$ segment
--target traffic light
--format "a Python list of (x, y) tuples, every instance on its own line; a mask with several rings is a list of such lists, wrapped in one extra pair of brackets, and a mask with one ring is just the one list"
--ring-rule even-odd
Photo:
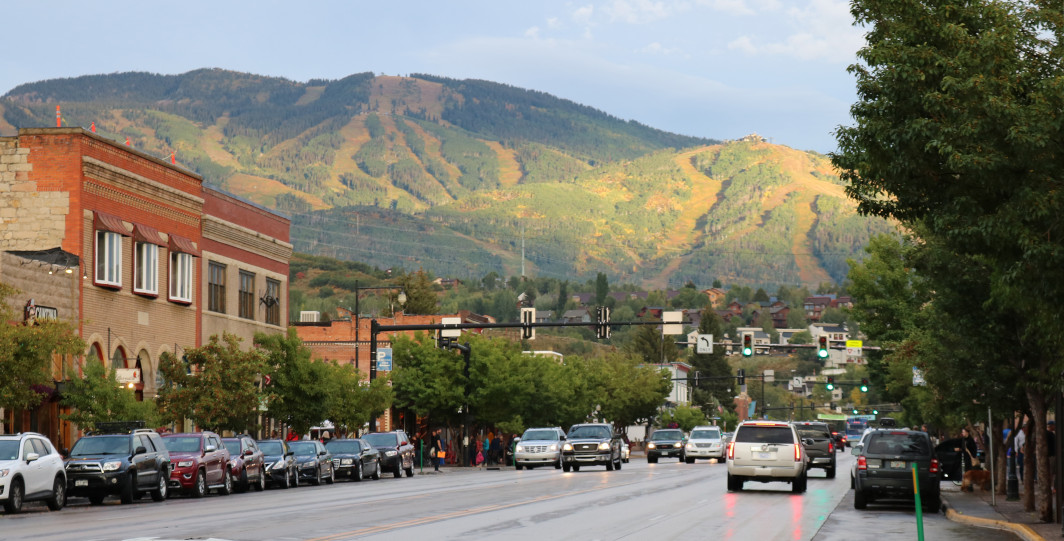
[(596, 309), (596, 338), (603, 339), (609, 339), (610, 335), (610, 327), (609, 323), (610, 319), (610, 307), (601, 306)]
[(818, 357), (822, 359), (826, 359), (829, 355), (828, 348), (828, 341), (827, 336), (820, 336), (818, 339), (818, 349), (817, 353)]
[(872, 413), (874, 415), (878, 415), (878, 409), (873, 408)]
[(854, 415), (858, 415), (859, 413), (859, 412), (858, 408), (854, 407), (852, 410), (852, 412)]
[(834, 378), (833, 376), (828, 376), (827, 379), (827, 384), (826, 386), (827, 390), (832, 391), (835, 389)]
[(864, 393), (868, 392), (869, 388), (869, 380), (866, 378), (862, 378), (861, 383), (860, 389), (862, 393)]
[(522, 338), (527, 340), (531, 340), (535, 338), (535, 327), (531, 326), (536, 322), (536, 309), (534, 308), (523, 307), (521, 310)]
[(748, 357), (752, 355), (753, 353), (752, 338), (752, 334), (744, 333), (742, 338), (743, 342), (742, 349), (742, 355)]
[(738, 385), (740, 386), (745, 385), (745, 371), (743, 368), (739, 368), (737, 374)]

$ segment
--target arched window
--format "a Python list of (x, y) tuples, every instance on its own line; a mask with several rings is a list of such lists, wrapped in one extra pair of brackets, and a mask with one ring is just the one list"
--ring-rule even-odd
[(111, 358), (111, 366), (114, 368), (130, 368), (127, 364), (128, 360), (124, 349), (121, 345), (115, 349), (115, 350)]

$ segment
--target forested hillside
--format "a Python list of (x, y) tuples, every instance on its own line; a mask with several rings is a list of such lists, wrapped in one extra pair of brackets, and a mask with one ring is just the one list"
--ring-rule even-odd
[(521, 272), (523, 243), (525, 273), (577, 280), (602, 272), (614, 279), (657, 287), (721, 280), (749, 284), (812, 284), (843, 279), (847, 257), (858, 257), (871, 233), (893, 230), (888, 223), (855, 215), (825, 157), (765, 143), (759, 136), (728, 143), (668, 133), (540, 92), (490, 82), (423, 75), (400, 77), (357, 74), (340, 79), (302, 82), (206, 68), (176, 76), (128, 72), (22, 84), (0, 99), (0, 134), (12, 136), (19, 127), (54, 126), (55, 104), (62, 105), (64, 125), (86, 127), (95, 122), (97, 133), (162, 157), (176, 152), (178, 164), (202, 175), (205, 181), (293, 216), (292, 239), (298, 251), (364, 262), (379, 267), (425, 268), (437, 275), (477, 278), (493, 271), (507, 277)]

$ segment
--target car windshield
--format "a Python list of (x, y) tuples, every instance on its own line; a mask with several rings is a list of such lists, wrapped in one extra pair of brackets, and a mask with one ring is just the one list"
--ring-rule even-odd
[(268, 441), (260, 442), (258, 444), (260, 448), (265, 455), (275, 456), (279, 456), (284, 454), (283, 447), (283, 443), (275, 441), (272, 442)]
[(0, 460), (17, 460), (19, 451), (19, 440), (5, 440), (0, 442)]
[(793, 444), (794, 440), (790, 426), (742, 426), (737, 430), (735, 438), (735, 443), (787, 444)]
[(676, 440), (683, 439), (683, 432), (678, 430), (659, 430), (654, 432), (651, 438), (651, 441)]
[(805, 438), (830, 438), (830, 435), (825, 431), (820, 429), (806, 428), (799, 428), (798, 430), (800, 437)]
[(130, 454), (130, 436), (117, 435), (115, 436), (103, 436), (87, 438), (83, 438), (77, 441), (71, 451), (70, 456), (72, 457), (108, 454), (121, 455)]
[(902, 455), (919, 456), (930, 456), (931, 452), (927, 437), (922, 434), (901, 432), (885, 432), (871, 434), (864, 453), (869, 454)]
[(610, 439), (611, 435), (609, 428), (602, 426), (579, 426), (571, 429), (569, 433), (569, 439), (587, 438)]
[(317, 450), (313, 441), (296, 441), (289, 443), (289, 446), (296, 456), (316, 456)]
[(398, 447), (398, 439), (396, 434), (390, 433), (377, 433), (375, 434), (370, 434), (363, 436), (363, 439), (367, 441), (371, 445), (375, 447)]
[(334, 440), (329, 442), (324, 446), (333, 453), (339, 453), (356, 454), (361, 451), (361, 444), (357, 441), (338, 441)]
[(719, 430), (711, 429), (705, 429), (701, 430), (694, 430), (691, 435), (691, 439), (720, 439), (720, 434)]
[(559, 432), (552, 430), (527, 430), (522, 437), (522, 441), (557, 441), (559, 438)]
[(200, 452), (200, 437), (179, 437), (171, 436), (163, 438), (165, 445), (170, 452), (185, 453), (196, 453)]
[(241, 455), (241, 445), (239, 440), (223, 440), (223, 444), (229, 452), (231, 457), (235, 457)]

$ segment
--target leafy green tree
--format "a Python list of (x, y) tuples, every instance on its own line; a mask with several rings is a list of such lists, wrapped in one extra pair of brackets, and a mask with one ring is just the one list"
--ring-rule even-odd
[(795, 329), (806, 328), (808, 325), (808, 321), (806, 320), (802, 305), (792, 305), (787, 314), (787, 323), (786, 321), (787, 328)]
[[(725, 348), (720, 345), (713, 345), (713, 353), (709, 354), (694, 353), (690, 360), (693, 370), (698, 372), (699, 377), (696, 385), (693, 377), (689, 379), (689, 383), (692, 387), (692, 403), (708, 413), (716, 411), (716, 406), (730, 404), (732, 398), (736, 393), (731, 390), (737, 388), (735, 380), (729, 378), (733, 375), (725, 354)], [(723, 322), (718, 314), (712, 309), (707, 309), (702, 312), (698, 333), (712, 335), (715, 343), (723, 340)]]
[[(417, 272), (400, 275), (396, 283), (401, 287), (407, 298), (406, 302), (402, 307), (403, 313), (427, 315), (438, 313), (437, 295), (433, 289), (430, 276), (420, 268)], [(396, 308), (400, 307), (397, 300), (398, 292), (391, 293), (392, 305)]]
[(159, 369), (166, 382), (158, 391), (157, 401), (168, 422), (179, 422), (187, 418), (202, 428), (217, 431), (247, 432), (254, 428), (261, 401), (258, 380), (266, 367), (264, 355), (257, 349), (242, 351), (240, 347), (241, 338), (226, 332), (220, 338), (214, 334), (204, 346), (185, 350), (184, 360), (168, 352), (161, 355)]
[(292, 326), (285, 335), (257, 333), (254, 340), (256, 345), (265, 355), (265, 364), (263, 371), (271, 376), (271, 384), (267, 387), (269, 416), (287, 424), (298, 433), (305, 433), (328, 418), (330, 390), (327, 380), (330, 375), (330, 368), (324, 363), (313, 361), (311, 350), (304, 345)]
[(16, 320), (18, 316), (7, 300), (18, 291), (0, 282), (0, 323), (0, 355), (0, 409), (17, 409), (34, 407), (40, 404), (43, 396), (35, 390), (35, 386), (52, 386), (53, 377), (51, 370), (53, 355), (75, 355), (85, 350), (85, 344), (77, 335), (75, 330), (69, 323), (47, 319), (39, 319), (32, 325), (15, 325), (6, 323)]
[(466, 394), (467, 380), (464, 374), (464, 357), (448, 349), (437, 348), (432, 338), (419, 332), (413, 339), (405, 336), (396, 336), (393, 341), (393, 353), (394, 369), (391, 375), (395, 397), (395, 405), (422, 417), (427, 417), (432, 423), (457, 424), (462, 422), (461, 408), (469, 402)]
[(568, 281), (562, 281), (559, 286), (559, 291), (555, 310), (557, 315), (560, 316), (564, 313), (566, 306), (569, 300), (568, 297)]
[(656, 364), (675, 362), (679, 357), (679, 351), (676, 345), (674, 336), (665, 337), (658, 326), (650, 325), (640, 325), (631, 335), (630, 339), (623, 346), (625, 352), (645, 363)]
[(670, 373), (653, 365), (645, 365), (626, 355), (615, 353), (609, 353), (597, 361), (601, 385), (599, 399), (599, 416), (614, 423), (618, 427), (626, 427), (652, 419), (656, 415), (672, 388)]
[(73, 378), (67, 382), (67, 387), (60, 400), (61, 405), (71, 408), (70, 413), (60, 414), (61, 418), (72, 422), (83, 430), (90, 431), (95, 429), (96, 424), (103, 422), (126, 421), (144, 421), (147, 427), (156, 427), (161, 423), (162, 417), (154, 401), (138, 401), (133, 391), (123, 386), (117, 381), (115, 368), (108, 370), (100, 362), (92, 361), (85, 364), (82, 378)]
[(770, 301), (770, 299), (766, 291), (762, 288), (758, 288), (756, 292), (755, 292), (753, 296), (752, 301), (757, 302), (764, 302), (766, 303)]
[(609, 284), (608, 279), (605, 273), (599, 272), (597, 275), (595, 283), (596, 301), (595, 301), (597, 305), (603, 306), (609, 293)]
[(347, 364), (323, 363), (328, 369), (329, 375), (324, 384), (328, 385), (328, 406), (326, 412), (327, 417), (335, 426), (344, 428), (349, 432), (355, 432), (372, 419), (380, 416), (392, 402), (393, 391), (387, 378), (377, 378), (370, 382), (362, 379), (362, 374), (354, 366)]
[(658, 419), (656, 424), (660, 427), (669, 427), (672, 423), (676, 423), (679, 428), (686, 432), (690, 432), (694, 427), (708, 424), (708, 420), (706, 415), (703, 410), (696, 407), (681, 405), (662, 413)]

